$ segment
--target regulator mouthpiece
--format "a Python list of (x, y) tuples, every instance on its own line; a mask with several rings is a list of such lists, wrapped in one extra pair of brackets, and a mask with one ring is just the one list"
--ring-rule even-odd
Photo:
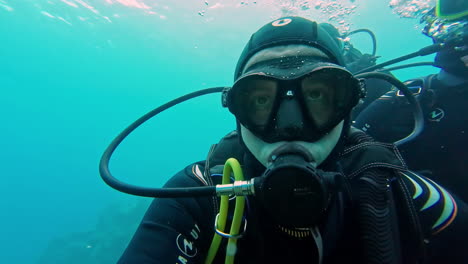
[(288, 154), (276, 157), (270, 166), (259, 180), (257, 187), (256, 194), (262, 201), (265, 208), (271, 217), (278, 223), (286, 227), (310, 227), (315, 225), (320, 219), (327, 207), (329, 200), (328, 183), (334, 178), (317, 169), (304, 159), (306, 158), (298, 154)]

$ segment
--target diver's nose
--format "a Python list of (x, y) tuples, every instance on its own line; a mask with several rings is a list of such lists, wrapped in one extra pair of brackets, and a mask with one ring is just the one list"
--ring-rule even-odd
[(301, 109), (299, 104), (296, 99), (292, 98), (287, 98), (280, 104), (277, 115), (276, 120), (276, 128), (278, 133), (287, 139), (291, 139), (292, 140), (299, 137), (304, 127), (304, 122)]

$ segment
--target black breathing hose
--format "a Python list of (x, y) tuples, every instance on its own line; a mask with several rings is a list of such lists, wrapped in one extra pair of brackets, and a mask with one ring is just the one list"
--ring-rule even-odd
[(354, 34), (364, 32), (369, 34), (372, 40), (373, 46), (372, 52), (372, 56), (374, 56), (376, 55), (377, 47), (377, 43), (375, 34), (370, 30), (368, 29), (358, 29), (342, 35), (343, 38), (350, 36)]
[(405, 85), (400, 81), (394, 77), (390, 75), (385, 73), (375, 72), (370, 72), (366, 73), (362, 73), (355, 76), (361, 78), (376, 78), (384, 80), (390, 83), (399, 89), (405, 96), (409, 102), (412, 108), (413, 116), (415, 121), (415, 125), (411, 134), (404, 138), (399, 140), (394, 143), (398, 146), (400, 146), (412, 140), (418, 136), (422, 132), (424, 128), (424, 118), (422, 110), (420, 105), (406, 85)]
[(170, 198), (173, 197), (187, 197), (208, 196), (212, 196), (216, 195), (216, 190), (215, 186), (183, 188), (146, 188), (128, 184), (120, 181), (113, 177), (109, 169), (109, 160), (115, 150), (122, 141), (134, 130), (149, 119), (163, 111), (175, 105), (196, 97), (208, 94), (221, 92), (226, 87), (216, 87), (198, 91), (179, 97), (149, 112), (134, 122), (118, 135), (107, 148), (101, 158), (99, 166), (99, 170), (102, 178), (108, 185), (117, 190), (129, 194), (148, 197)]
[[(227, 87), (216, 87), (198, 91), (179, 97), (151, 111), (140, 118), (130, 125), (115, 138), (107, 148), (103, 154), (100, 161), (99, 168), (100, 174), (102, 178), (108, 185), (117, 190), (125, 193), (139, 196), (150, 197), (168, 198), (175, 197), (187, 197), (210, 196), (216, 195), (216, 187), (212, 186), (202, 187), (180, 188), (146, 188), (128, 184), (113, 177), (109, 169), (109, 164), (111, 156), (120, 143), (132, 132), (143, 123), (163, 111), (180, 103), (196, 97), (208, 94), (221, 92)], [(419, 104), (412, 95), (411, 91), (402, 83), (391, 75), (377, 72), (357, 74), (356, 78), (376, 78), (384, 80), (392, 84), (403, 92), (413, 107), (413, 111), (415, 120), (415, 126), (412, 133), (407, 137), (394, 143), (397, 145), (401, 145), (415, 138), (423, 130), (424, 121)]]
[(388, 66), (399, 62), (414, 58), (420, 56), (425, 56), (439, 51), (443, 49), (444, 48), (444, 44), (438, 43), (436, 43), (423, 48), (415, 52), (396, 58), (386, 62), (369, 67), (361, 70), (355, 73), (355, 74), (359, 74), (361, 73), (374, 71), (374, 70)]
[(380, 72), (383, 71), (387, 71), (389, 72), (402, 69), (415, 67), (424, 66), (430, 66), (435, 67), (434, 62), (417, 62), (415, 63), (410, 63), (402, 65), (398, 65), (396, 66), (383, 69), (378, 69), (374, 71)]

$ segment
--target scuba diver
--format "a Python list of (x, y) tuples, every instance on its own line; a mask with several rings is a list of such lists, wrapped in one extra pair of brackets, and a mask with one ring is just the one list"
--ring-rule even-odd
[[(353, 73), (366, 68), (372, 66), (376, 65), (376, 61), (379, 56), (376, 55), (377, 45), (376, 36), (371, 30), (367, 29), (362, 29), (354, 30), (350, 32), (341, 35), (339, 31), (336, 27), (329, 23), (320, 23), (321, 27), (326, 30), (329, 35), (334, 38), (334, 39), (341, 50), (343, 59), (346, 67), (349, 71)], [(357, 33), (367, 33), (371, 37), (372, 41), (372, 50), (371, 54), (363, 53), (352, 45), (348, 39), (347, 41), (348, 37)]]
[[(376, 61), (380, 57), (376, 55), (377, 49), (377, 42), (375, 34), (371, 30), (363, 28), (351, 31), (344, 34), (340, 34), (339, 30), (331, 24), (327, 23), (320, 23), (320, 26), (324, 28), (330, 36), (332, 36), (337, 43), (341, 50), (346, 69), (353, 73), (355, 73), (362, 70), (376, 65)], [(367, 90), (366, 96), (359, 101), (359, 104), (354, 107), (351, 115), (353, 120), (358, 116), (360, 112), (364, 109), (371, 103), (389, 91), (392, 87), (391, 83), (380, 79), (373, 78), (369, 79), (364, 79)], [(369, 35), (372, 41), (372, 53), (363, 53), (359, 50), (350, 42), (349, 37), (358, 33), (365, 33)]]
[[(114, 140), (105, 152), (100, 162), (100, 173), (106, 183), (120, 191), (131, 194), (157, 198), (152, 203), (118, 263), (468, 263), (468, 255), (465, 251), (468, 240), (467, 206), (436, 183), (408, 170), (395, 145), (377, 142), (363, 132), (352, 127), (350, 115), (352, 109), (365, 94), (364, 80), (346, 70), (342, 53), (331, 35), (319, 23), (300, 17), (284, 17), (266, 24), (251, 36), (238, 61), (232, 87), (214, 88), (196, 92), (197, 96), (201, 94), (222, 91), (222, 104), (236, 117), (237, 129), (212, 146), (205, 161), (190, 164), (170, 179), (163, 188), (144, 188), (120, 182), (111, 175), (108, 166), (110, 157), (120, 142), (132, 131), (150, 117), (193, 96), (187, 95), (154, 110), (133, 123)], [(388, 75), (387, 80), (400, 87), (398, 80)]]
[[(412, 91), (421, 106), (424, 117), (424, 128), (414, 139), (398, 146), (409, 167), (413, 170), (422, 172), (425, 176), (437, 181), (466, 202), (468, 197), (468, 94), (468, 1), (444, 1), (440, 0), (434, 9), (421, 18), (421, 23), (425, 24), (423, 34), (431, 37), (434, 43), (445, 45), (450, 42), (458, 41), (457, 45), (452, 45), (443, 49), (436, 54), (434, 65), (441, 70), (437, 73), (404, 82)], [(373, 103), (358, 116), (354, 126), (365, 131), (377, 140), (384, 142), (393, 142), (406, 136), (411, 132), (413, 125), (409, 103), (398, 90), (392, 90)]]

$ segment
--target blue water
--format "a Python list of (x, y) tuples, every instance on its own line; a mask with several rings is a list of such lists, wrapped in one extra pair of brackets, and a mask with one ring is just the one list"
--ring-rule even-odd
[[(282, 13), (277, 6), (259, 7), (261, 2), (241, 5), (227, 5), (237, 1), (219, 1), (224, 7), (208, 9), (217, 2), (193, 1), (151, 1), (71, 1), (24, 1), (0, 0), (0, 180), (0, 211), (0, 263), (73, 263), (114, 263), (125, 246), (150, 199), (132, 197), (115, 191), (104, 184), (98, 173), (98, 165), (101, 154), (114, 136), (139, 116), (171, 99), (202, 88), (231, 85), (236, 60), (249, 36), (260, 26)], [(117, 177), (135, 184), (159, 187), (173, 174), (191, 162), (204, 159), (210, 145), (236, 126), (226, 109), (220, 108), (220, 95), (210, 95), (181, 105), (162, 114), (139, 129), (122, 144), (111, 163), (111, 170)], [(378, 53), (383, 61), (414, 51), (432, 42), (416, 29), (417, 19), (399, 19), (384, 1), (356, 1), (356, 13), (346, 18), (352, 29), (364, 27), (374, 31), (378, 39)], [(437, 70), (426, 67), (394, 72), (401, 79), (425, 75)], [(351, 40), (362, 51), (371, 51), (367, 36), (357, 36)], [(146, 10), (143, 2), (154, 3)], [(431, 56), (414, 61), (432, 60)], [(205, 9), (204, 17), (197, 13)]]

